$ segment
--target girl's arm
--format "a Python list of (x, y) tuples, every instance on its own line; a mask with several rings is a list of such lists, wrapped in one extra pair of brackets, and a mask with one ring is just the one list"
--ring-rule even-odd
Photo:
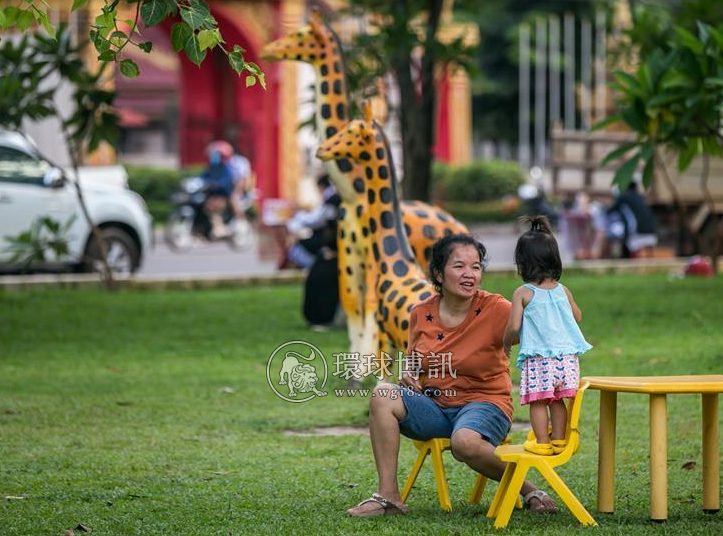
[(575, 301), (573, 296), (569, 289), (563, 286), (572, 309), (573, 314), (575, 321), (579, 323), (582, 318), (582, 313)]
[(519, 287), (513, 294), (511, 303), (512, 303), (510, 314), (503, 338), (503, 346), (505, 353), (509, 356), (512, 345), (519, 343), (519, 336), (522, 322), (522, 318), (525, 302), (526, 293), (531, 292), (523, 287)]

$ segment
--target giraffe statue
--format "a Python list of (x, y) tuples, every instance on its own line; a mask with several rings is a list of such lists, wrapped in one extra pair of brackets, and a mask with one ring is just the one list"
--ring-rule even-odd
[(363, 228), (371, 238), (374, 263), (378, 266), (375, 288), (377, 299), (376, 317), (380, 330), (381, 350), (389, 353), (392, 345), (401, 350), (406, 350), (410, 312), (414, 304), (432, 296), (433, 288), (412, 252), (403, 224), (397, 190), (397, 179), (387, 138), (380, 126), (372, 117), (370, 105), (366, 102), (361, 106), (365, 119), (352, 121), (336, 134), (322, 143), (316, 153), (319, 158), (326, 161), (344, 159), (352, 159), (362, 166), (366, 180), (366, 189), (369, 194), (369, 203), (362, 222)]
[[(342, 307), (346, 313), (351, 352), (358, 352), (363, 355), (377, 353), (379, 349), (376, 318), (377, 300), (374, 288), (376, 262), (373, 258), (369, 232), (360, 223), (371, 198), (365, 184), (363, 166), (346, 158), (328, 162), (326, 166), (331, 179), (342, 199), (341, 216), (338, 227), (338, 258), (340, 274), (339, 288)], [(331, 137), (344, 127), (349, 118), (349, 106), (342, 51), (338, 37), (324, 22), (318, 10), (314, 9), (307, 26), (294, 33), (266, 45), (260, 55), (267, 60), (295, 60), (310, 63), (316, 71), (316, 120), (322, 141)], [(443, 210), (418, 201), (401, 201), (400, 206), (402, 224), (410, 243), (412, 252), (421, 266), (427, 268), (432, 244), (443, 235), (467, 232), (467, 228)]]

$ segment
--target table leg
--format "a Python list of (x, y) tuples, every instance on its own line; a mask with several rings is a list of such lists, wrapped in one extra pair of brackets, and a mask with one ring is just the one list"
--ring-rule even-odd
[(703, 484), (703, 510), (708, 513), (718, 512), (720, 508), (719, 452), (718, 443), (718, 394), (702, 394), (702, 428)]
[(614, 476), (616, 429), (616, 409), (617, 393), (612, 391), (601, 391), (600, 396), (599, 448), (598, 467), (598, 511), (604, 513), (612, 513), (614, 509)]
[(654, 521), (665, 521), (667, 517), (667, 461), (666, 394), (650, 394), (650, 401), (650, 518)]

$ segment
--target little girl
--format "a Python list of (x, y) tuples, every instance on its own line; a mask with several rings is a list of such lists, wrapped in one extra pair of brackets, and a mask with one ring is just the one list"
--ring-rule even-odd
[[(563, 270), (557, 243), (551, 232), (549, 221), (543, 216), (521, 218), (522, 223), (529, 223), (531, 228), (519, 238), (515, 252), (515, 261), (519, 274), (525, 283), (514, 291), (512, 306), (503, 341), (505, 352), (509, 355), (511, 346), (519, 340), (520, 345), (517, 366), (521, 369), (520, 392), (522, 405), (530, 404), (530, 420), (536, 440), (529, 440), (524, 443), (525, 450), (542, 455), (550, 455), (562, 452), (566, 444), (565, 436), (567, 420), (567, 410), (563, 399), (575, 397), (579, 383), (579, 370), (578, 357), (592, 347), (584, 338), (577, 324), (583, 316), (570, 291), (559, 282)], [(551, 439), (548, 430), (550, 420), (552, 431)]]

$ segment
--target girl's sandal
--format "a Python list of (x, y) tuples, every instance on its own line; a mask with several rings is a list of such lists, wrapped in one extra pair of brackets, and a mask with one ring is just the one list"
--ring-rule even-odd
[(546, 456), (553, 455), (553, 447), (551, 444), (547, 443), (542, 444), (538, 443), (534, 440), (528, 440), (523, 443), (524, 450), (535, 454), (540, 455)]

